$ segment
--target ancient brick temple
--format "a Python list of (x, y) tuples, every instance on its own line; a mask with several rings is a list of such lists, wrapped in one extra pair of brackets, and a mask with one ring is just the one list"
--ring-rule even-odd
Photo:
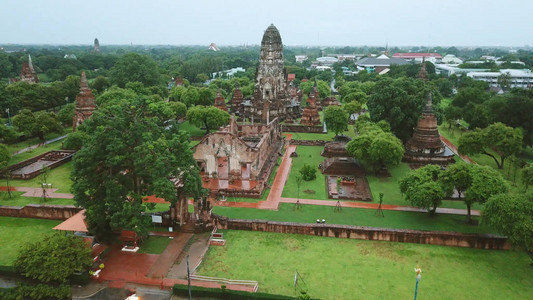
[(287, 74), (284, 67), (282, 39), (278, 30), (274, 25), (270, 25), (266, 30), (262, 38), (260, 54), (260, 62), (256, 72), (256, 76), (255, 87), (252, 99), (243, 103), (244, 108), (243, 113), (244, 117), (251, 119), (257, 122), (268, 123), (275, 118), (279, 118), (280, 121), (299, 118), (301, 114), (300, 104), (297, 98), (291, 98), (288, 90), (287, 81)]
[(31, 55), (28, 55), (28, 62), (23, 63), (22, 68), (20, 74), (20, 81), (24, 82), (33, 83), (39, 83), (39, 80), (33, 66), (32, 62)]
[(415, 166), (420, 166), (428, 164), (435, 164), (446, 165), (454, 162), (454, 153), (444, 145), (440, 138), (437, 125), (437, 121), (432, 108), (432, 98), (431, 93), (428, 93), (427, 102), (414, 133), (411, 139), (407, 142), (405, 147), (406, 149), (403, 160)]
[(315, 80), (315, 85), (309, 95), (307, 101), (307, 105), (304, 110), (300, 123), (301, 125), (312, 126), (317, 126), (321, 124), (320, 118), (317, 107), (316, 102), (321, 100), (315, 96), (319, 94), (318, 93), (317, 86)]
[(183, 80), (181, 76), (178, 76), (175, 80), (175, 85), (176, 87), (183, 86), (184, 86), (184, 84)]
[(236, 115), (241, 115), (242, 113), (242, 105), (241, 105), (244, 100), (244, 98), (238, 82), (235, 84), (235, 88), (233, 94), (233, 95), (230, 101), (230, 112)]
[(82, 71), (80, 85), (80, 91), (76, 97), (75, 108), (75, 114), (73, 118), (73, 132), (81, 124), (92, 115), (96, 107), (95, 101), (95, 97), (92, 92), (88, 85), (87, 79), (84, 71)]
[(221, 94), (220, 89), (221, 88), (217, 89), (217, 94), (215, 98), (214, 105), (217, 108), (226, 111), (228, 111), (228, 108), (226, 104), (225, 100)]
[(283, 143), (280, 126), (277, 117), (266, 124), (237, 124), (232, 116), (229, 125), (216, 132), (204, 136), (200, 143), (193, 147), (194, 157), (200, 167), (205, 189), (209, 188), (211, 196), (222, 195), (260, 197), (277, 160)]
[(325, 108), (332, 105), (337, 106), (341, 106), (341, 103), (333, 96), (329, 96), (331, 97), (326, 97), (321, 103), (321, 108)]

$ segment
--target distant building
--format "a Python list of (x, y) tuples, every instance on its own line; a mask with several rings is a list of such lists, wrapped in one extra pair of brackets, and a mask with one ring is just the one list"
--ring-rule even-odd
[(447, 54), (442, 58), (441, 62), (445, 64), (462, 64), (463, 62), (464, 61), (460, 59), (455, 56), (456, 55), (451, 54)]
[(295, 55), (295, 61), (298, 63), (302, 63), (302, 62), (307, 60), (308, 58), (308, 56), (306, 55)]
[(208, 50), (209, 50), (216, 51), (214, 52), (220, 51), (220, 50), (215, 43), (211, 43), (208, 48)]
[(216, 72), (212, 73), (212, 78), (214, 78), (221, 77), (225, 75), (227, 78), (231, 78), (238, 72), (243, 72), (247, 71), (243, 68), (241, 67), (238, 67), (234, 68), (218, 72)]
[(360, 58), (364, 56), (363, 54), (327, 54), (327, 56), (336, 58), (341, 62), (346, 60), (349, 61), (354, 61), (358, 58)]
[(498, 82), (498, 78), (503, 74), (508, 74), (510, 77), (510, 88), (530, 88), (533, 84), (533, 74), (530, 70), (526, 69), (516, 70), (518, 69), (503, 69), (498, 72), (471, 72), (467, 73), (467, 76), (477, 80), (488, 82), (490, 87), (500, 87)]
[(335, 57), (327, 56), (323, 57), (321, 57), (317, 58), (317, 63), (318, 61), (319, 65), (326, 66), (330, 66), (339, 61), (340, 60)]
[(359, 60), (355, 63), (359, 70), (365, 70), (369, 73), (385, 74), (390, 71), (390, 66), (394, 64), (397, 65), (404, 65), (410, 63), (404, 59), (400, 58), (391, 58), (383, 54), (378, 57), (366, 57)]
[(439, 62), (442, 60), (442, 56), (440, 54), (436, 53), (396, 53), (391, 57), (395, 58), (399, 58), (411, 61), (422, 62), (423, 59), (430, 62), (435, 63)]

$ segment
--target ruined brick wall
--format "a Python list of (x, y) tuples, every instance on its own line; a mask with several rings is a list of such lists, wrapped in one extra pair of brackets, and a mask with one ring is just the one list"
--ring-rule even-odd
[(281, 125), (283, 126), (282, 130), (284, 131), (282, 132), (289, 132), (308, 133), (322, 133), (326, 134), (323, 131), (323, 127), (321, 126), (314, 126), (294, 125)]
[(316, 140), (290, 140), (290, 144), (292, 145), (309, 146), (324, 146), (327, 142), (328, 141)]
[(253, 220), (231, 219), (224, 217), (213, 215), (213, 221), (215, 226), (219, 229), (245, 230), (308, 235), (366, 240), (400, 242), (439, 245), (446, 246), (496, 250), (507, 250), (511, 248), (507, 241), (507, 237), (485, 234), (467, 234), (451, 232), (410, 230), (367, 227), (357, 226), (326, 224), (314, 224), (266, 221), (262, 220)]
[(0, 206), (0, 216), (4, 216), (26, 218), (37, 218), (42, 219), (61, 220), (65, 220), (71, 217), (80, 211), (82, 209), (71, 205), (46, 205), (30, 204), (23, 207), (9, 206)]

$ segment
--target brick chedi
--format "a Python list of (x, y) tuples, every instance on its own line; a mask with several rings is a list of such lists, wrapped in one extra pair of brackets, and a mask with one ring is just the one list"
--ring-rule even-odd
[(95, 101), (95, 97), (92, 92), (88, 85), (87, 79), (84, 70), (81, 75), (80, 90), (76, 97), (75, 108), (75, 114), (73, 120), (73, 132), (81, 124), (92, 115), (96, 107)]
[(231, 112), (232, 113), (236, 115), (241, 115), (242, 112), (241, 105), (244, 99), (242, 92), (238, 83), (236, 83), (232, 98), (231, 98), (230, 102), (230, 106)]
[(245, 101), (244, 106), (244, 113), (246, 118), (254, 119), (263, 123), (267, 123), (277, 117), (281, 121), (288, 119), (300, 117), (301, 112), (300, 103), (295, 99), (291, 99), (288, 91), (287, 82), (287, 76), (283, 60), (283, 46), (281, 36), (278, 30), (274, 25), (270, 25), (266, 30), (262, 39), (260, 53), (260, 62), (256, 72), (255, 86), (253, 96), (251, 101)]
[(437, 121), (432, 106), (432, 100), (431, 93), (428, 93), (427, 103), (421, 116), (412, 138), (406, 143), (406, 150), (404, 156), (404, 161), (412, 164), (418, 166), (429, 164), (435, 164), (446, 165), (453, 162), (454, 153), (446, 147), (442, 141), (441, 141), (437, 126)]
[(307, 105), (304, 110), (303, 113), (300, 123), (301, 125), (312, 126), (317, 126), (321, 124), (320, 118), (316, 104), (317, 87), (315, 83), (315, 85), (312, 91), (311, 91), (307, 100)]
[(32, 56), (28, 55), (28, 61), (27, 63), (23, 63), (22, 68), (20, 74), (20, 81), (24, 82), (33, 83), (39, 83), (39, 80), (33, 66), (31, 57)]
[(221, 94), (220, 89), (221, 88), (217, 89), (217, 94), (215, 99), (214, 106), (219, 109), (226, 111), (228, 111), (228, 108), (226, 104), (225, 100)]

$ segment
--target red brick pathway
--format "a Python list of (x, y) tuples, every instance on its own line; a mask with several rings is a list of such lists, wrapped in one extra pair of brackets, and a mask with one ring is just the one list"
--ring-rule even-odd
[(467, 163), (475, 163), (469, 156), (465, 155), (460, 155), (456, 146), (444, 136), (440, 135), (441, 140), (445, 143), (448, 148), (457, 155), (464, 161)]
[(175, 262), (187, 243), (193, 235), (192, 233), (178, 233), (174, 235), (174, 239), (168, 245), (163, 253), (159, 256), (157, 260), (146, 274), (147, 277), (154, 278), (164, 278), (169, 270)]

